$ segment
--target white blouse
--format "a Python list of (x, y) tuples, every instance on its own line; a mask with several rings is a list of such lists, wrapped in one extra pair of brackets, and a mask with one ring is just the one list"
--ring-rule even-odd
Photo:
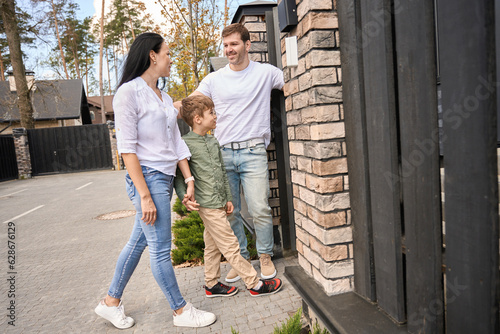
[(172, 99), (165, 92), (161, 92), (163, 102), (154, 91), (140, 76), (130, 81), (120, 86), (113, 99), (113, 106), (118, 150), (119, 154), (128, 153), (135, 153), (141, 165), (149, 167), (168, 175), (175, 175), (177, 162), (191, 156), (187, 146), (181, 137), (177, 122), (178, 110), (174, 108)]

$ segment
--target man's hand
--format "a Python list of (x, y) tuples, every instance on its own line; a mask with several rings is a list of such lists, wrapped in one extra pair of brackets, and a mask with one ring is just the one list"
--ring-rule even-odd
[(227, 215), (231, 214), (234, 210), (234, 207), (231, 201), (228, 201), (225, 208), (226, 208), (226, 213)]

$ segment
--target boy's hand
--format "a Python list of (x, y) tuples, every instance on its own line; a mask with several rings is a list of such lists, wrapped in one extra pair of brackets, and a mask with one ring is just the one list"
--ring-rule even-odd
[(187, 200), (184, 202), (183, 200), (183, 203), (189, 211), (199, 211), (199, 208), (197, 208), (201, 205), (195, 201)]
[(226, 205), (226, 214), (228, 215), (232, 213), (234, 211), (234, 207), (231, 201), (228, 201)]
[(182, 202), (186, 207), (189, 211), (197, 211), (200, 209), (198, 208), (200, 204), (196, 202), (193, 195), (191, 199), (188, 195), (189, 194), (185, 194), (183, 199)]

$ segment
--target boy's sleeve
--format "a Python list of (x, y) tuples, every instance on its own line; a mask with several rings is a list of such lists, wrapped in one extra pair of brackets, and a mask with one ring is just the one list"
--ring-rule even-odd
[(182, 173), (178, 167), (176, 171), (176, 176), (174, 180), (174, 185), (176, 193), (179, 199), (182, 201), (186, 193), (187, 187), (184, 181), (184, 177), (183, 177)]
[(223, 174), (223, 178), (224, 188), (226, 193), (227, 201), (231, 201), (232, 203), (232, 196), (231, 191), (228, 180), (224, 162), (221, 152), (219, 148), (219, 158), (221, 163)]

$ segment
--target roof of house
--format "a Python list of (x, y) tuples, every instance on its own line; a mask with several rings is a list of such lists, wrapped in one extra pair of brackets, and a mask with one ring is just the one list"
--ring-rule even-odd
[(229, 62), (227, 58), (225, 57), (211, 57), (209, 58), (210, 66), (210, 72), (212, 72), (216, 71), (221, 68), (222, 68), (228, 64)]
[[(114, 96), (115, 95), (107, 95), (109, 96), (104, 96), (104, 104), (106, 113), (114, 112), (113, 111), (113, 107), (112, 103)], [(99, 109), (101, 109), (101, 97), (99, 96), (88, 96), (87, 99), (89, 106), (93, 106)]]
[[(85, 121), (87, 117), (90, 121), (90, 116), (83, 85), (81, 78), (72, 80), (44, 80), (36, 81), (35, 85), (36, 87), (32, 95), (34, 118), (36, 121), (48, 120), (76, 119), (82, 117)], [(0, 81), (0, 122), (20, 121), (20, 115), (17, 103), (17, 92), (10, 92), (9, 81)]]
[(239, 23), (243, 16), (260, 15), (264, 15), (266, 11), (271, 9), (276, 6), (277, 6), (277, 2), (273, 1), (254, 1), (239, 5), (236, 11), (231, 22), (232, 23)]

